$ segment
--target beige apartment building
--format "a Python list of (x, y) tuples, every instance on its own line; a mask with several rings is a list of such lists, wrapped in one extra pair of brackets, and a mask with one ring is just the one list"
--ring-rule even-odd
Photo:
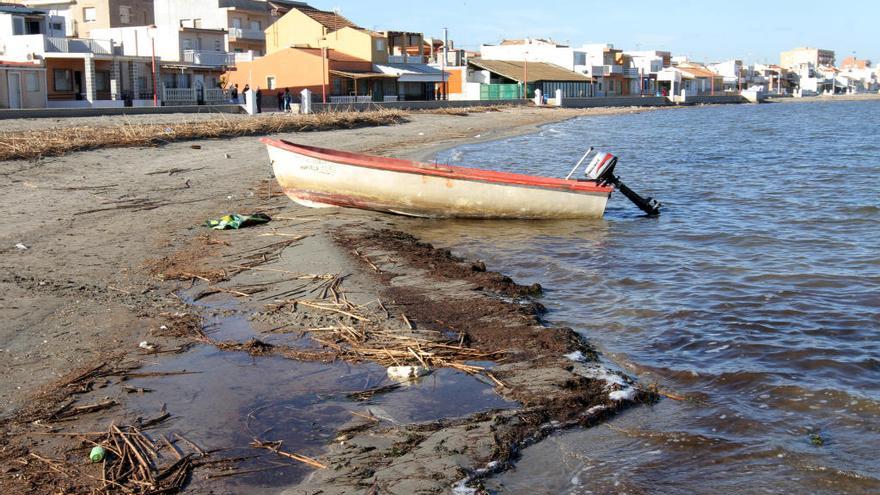
[(797, 69), (804, 65), (810, 64), (815, 68), (826, 66), (834, 66), (835, 62), (835, 52), (830, 50), (806, 47), (801, 47), (788, 51), (782, 52), (780, 58), (780, 64), (783, 68), (790, 69)]

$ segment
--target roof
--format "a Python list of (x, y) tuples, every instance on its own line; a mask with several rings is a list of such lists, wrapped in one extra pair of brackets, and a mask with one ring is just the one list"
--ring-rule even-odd
[(556, 65), (539, 62), (530, 62), (526, 65), (523, 61), (508, 61), (486, 60), (478, 58), (469, 60), (469, 64), (521, 83), (526, 72), (528, 72), (528, 82), (549, 81), (578, 82), (592, 82), (591, 78), (585, 75), (571, 71)]
[(692, 76), (699, 78), (712, 78), (721, 77), (721, 76), (704, 67), (698, 66), (684, 66), (680, 65), (675, 68), (681, 71)]
[(9, 13), (29, 15), (44, 15), (47, 13), (45, 11), (39, 10), (34, 9), (21, 4), (13, 3), (0, 3), (0, 12)]
[(296, 10), (306, 15), (328, 29), (335, 31), (346, 27), (350, 27), (360, 29), (360, 27), (342, 15), (332, 12), (319, 10), (309, 6), (303, 7), (294, 7), (293, 10)]
[(330, 74), (353, 79), (382, 78), (397, 78), (397, 76), (392, 74), (387, 74), (380, 72), (357, 72), (334, 70), (329, 70)]
[(384, 63), (382, 64), (374, 64), (374, 69), (385, 74), (391, 75), (398, 78), (400, 82), (441, 82), (445, 80), (445, 76), (444, 72), (426, 64), (400, 64)]
[(530, 45), (528, 44), (537, 45), (565, 46), (551, 39), (537, 38), (527, 38), (525, 39), (505, 39), (501, 41), (500, 45), (504, 46), (517, 45)]

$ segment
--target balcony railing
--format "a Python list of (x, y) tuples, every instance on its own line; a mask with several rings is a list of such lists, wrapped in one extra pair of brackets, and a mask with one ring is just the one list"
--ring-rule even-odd
[(639, 69), (637, 68), (623, 68), (623, 73), (626, 78), (638, 78), (639, 76)]
[(246, 52), (234, 52), (234, 59), (235, 63), (244, 62), (250, 62), (257, 58), (253, 50), (250, 50)]
[(420, 64), (424, 63), (424, 57), (420, 56), (412, 56), (390, 55), (388, 58), (388, 63), (397, 64)]
[(235, 62), (235, 54), (226, 52), (203, 51), (197, 50), (183, 50), (183, 62), (192, 64), (218, 67), (225, 66), (232, 66)]
[(623, 74), (623, 65), (604, 65), (603, 68), (603, 75)]
[(109, 40), (100, 40), (73, 38), (46, 37), (45, 48), (46, 52), (51, 53), (91, 53), (99, 55), (109, 55), (113, 54), (113, 43)]
[(265, 40), (265, 33), (259, 30), (249, 29), (235, 28), (233, 27), (228, 29), (228, 35), (230, 39), (237, 39), (260, 40)]

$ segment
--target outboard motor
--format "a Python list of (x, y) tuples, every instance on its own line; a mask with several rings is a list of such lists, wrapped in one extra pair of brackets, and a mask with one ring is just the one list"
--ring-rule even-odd
[(643, 198), (620, 181), (618, 177), (613, 174), (614, 170), (618, 161), (618, 157), (606, 152), (597, 152), (585, 170), (585, 174), (589, 180), (593, 180), (600, 184), (613, 184), (625, 196), (649, 216), (655, 216), (660, 214), (661, 203), (650, 197)]

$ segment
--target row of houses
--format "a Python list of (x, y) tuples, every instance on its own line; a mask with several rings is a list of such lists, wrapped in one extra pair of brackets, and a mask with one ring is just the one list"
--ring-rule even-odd
[(739, 59), (713, 64), (699, 64), (666, 51), (626, 51), (609, 44), (589, 44), (576, 47), (546, 39), (525, 38), (482, 45), (477, 53), (456, 49), (454, 42), (410, 31), (366, 29), (337, 11), (323, 10), (303, 2), (288, 0), (26, 0), (21, 3), (0, 3), (0, 108), (65, 108), (230, 103), (235, 93), (257, 88), (268, 101), (286, 89), (297, 99), (306, 88), (326, 103), (379, 102), (410, 100), (493, 100), (533, 98), (536, 91), (571, 98), (714, 95), (754, 91), (793, 95), (876, 90), (878, 77), (869, 62), (848, 58), (839, 69), (834, 67), (834, 51), (802, 48), (782, 53), (779, 65), (744, 65)]

